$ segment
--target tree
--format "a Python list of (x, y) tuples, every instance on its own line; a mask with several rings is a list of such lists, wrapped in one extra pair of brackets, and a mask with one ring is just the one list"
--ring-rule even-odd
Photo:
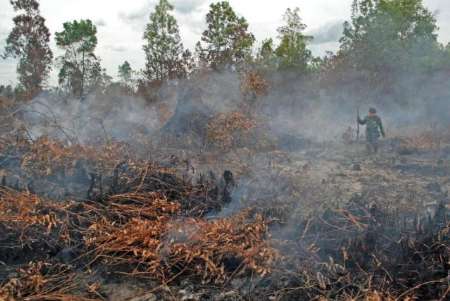
[(120, 65), (118, 69), (119, 85), (122, 91), (126, 93), (127, 94), (131, 94), (134, 92), (136, 84), (134, 78), (134, 73), (135, 73), (131, 67), (131, 66), (128, 61), (126, 61), (121, 65)]
[(287, 10), (284, 16), (284, 20), (286, 24), (278, 28), (280, 43), (275, 52), (278, 59), (280, 69), (287, 70), (294, 70), (298, 72), (307, 72), (308, 66), (312, 59), (311, 51), (307, 49), (307, 43), (313, 38), (308, 36), (303, 33), (307, 26), (303, 23), (299, 13), (300, 11), (298, 7), (294, 9), (287, 9)]
[(386, 74), (393, 74), (397, 72), (403, 72), (417, 68), (424, 67), (436, 53), (439, 48), (437, 41), (437, 30), (436, 21), (432, 13), (425, 8), (421, 0), (354, 0), (352, 7), (353, 11), (351, 21), (344, 24), (344, 34), (341, 40), (340, 54), (346, 58), (348, 65), (352, 65), (357, 69), (365, 71), (370, 80), (378, 81), (386, 78)]
[(243, 61), (246, 57), (251, 55), (251, 50), (255, 40), (254, 35), (247, 30), (249, 26), (245, 18), (238, 17), (230, 5), (227, 1), (223, 1), (211, 5), (206, 18), (208, 28), (202, 33), (201, 42), (198, 42), (196, 49), (203, 63), (215, 69), (223, 67), (227, 65), (236, 65)]
[(133, 71), (128, 61), (126, 61), (121, 65), (120, 65), (118, 69), (118, 73), (120, 81), (124, 84), (128, 84), (131, 82), (133, 74)]
[(272, 38), (268, 38), (270, 39), (263, 40), (257, 57), (265, 60), (269, 59), (273, 57), (275, 53), (274, 48), (274, 43)]
[(98, 57), (96, 62), (88, 73), (89, 77), (87, 77), (87, 83), (86, 87), (88, 88), (88, 91), (93, 91), (94, 89), (99, 92), (104, 93), (107, 88), (112, 84), (112, 80), (113, 78), (109, 75), (107, 73), (105, 68), (102, 68), (100, 60), (99, 61)]
[(256, 58), (258, 65), (265, 69), (271, 70), (276, 68), (277, 66), (277, 58), (276, 56), (274, 42), (272, 38), (264, 40), (263, 39), (261, 46), (258, 51)]
[(31, 96), (41, 91), (50, 73), (53, 54), (49, 46), (50, 33), (45, 24), (45, 19), (40, 15), (39, 4), (36, 0), (11, 0), (10, 2), (16, 12), (22, 12), (13, 18), (14, 26), (6, 41), (6, 44), (4, 57), (18, 58), (17, 70), (19, 83), (26, 91)]
[(156, 80), (160, 81), (178, 77), (182, 71), (181, 71), (183, 48), (177, 22), (174, 16), (169, 13), (175, 8), (166, 0), (160, 0), (156, 6), (154, 11), (150, 16), (150, 21), (147, 25), (144, 35), (144, 39), (146, 43), (143, 48), (146, 56), (146, 66), (144, 72), (148, 80)]
[(188, 75), (192, 73), (196, 67), (195, 57), (193, 55), (189, 49), (187, 49), (183, 52), (182, 59), (182, 63), (181, 67), (180, 72), (183, 76), (184, 77), (188, 77)]
[(83, 20), (77, 21), (63, 23), (64, 31), (56, 33), (56, 42), (57, 46), (64, 50), (65, 54), (59, 58), (61, 66), (59, 74), (59, 83), (64, 86), (75, 95), (83, 96), (85, 92), (93, 89), (99, 82), (104, 71), (101, 67), (100, 60), (96, 57), (94, 53), (97, 43), (97, 39), (96, 35), (97, 31), (96, 27), (91, 20)]

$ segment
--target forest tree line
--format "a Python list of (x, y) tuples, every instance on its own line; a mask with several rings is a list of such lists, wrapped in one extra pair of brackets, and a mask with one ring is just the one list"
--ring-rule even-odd
[[(307, 46), (314, 37), (307, 35), (299, 8), (287, 9), (283, 17), (283, 25), (278, 28), (277, 39), (268, 38), (258, 45), (245, 17), (237, 15), (227, 0), (211, 4), (206, 17), (206, 27), (193, 51), (184, 47), (179, 28), (170, 0), (160, 0), (150, 14), (143, 36), (143, 53), (145, 57), (145, 67), (141, 70), (136, 70), (126, 61), (118, 67), (118, 81), (114, 81), (102, 66), (100, 57), (96, 54), (97, 40), (97, 28), (91, 20), (87, 19), (69, 21), (63, 24), (63, 29), (52, 36), (40, 11), (38, 0), (10, 0), (11, 4), (16, 12), (13, 29), (7, 38), (3, 58), (17, 58), (17, 69), (18, 83), (16, 87), (0, 85), (0, 95), (11, 98), (31, 99), (42, 91), (48, 88), (48, 81), (52, 68), (59, 70), (57, 92), (65, 96), (82, 98), (91, 93), (120, 93), (126, 95), (145, 97), (150, 102), (157, 98), (153, 92), (166, 82), (179, 79), (188, 79), (201, 72), (207, 71), (244, 73), (251, 70), (269, 79), (272, 74), (282, 74), (295, 81), (312, 83), (314, 91), (330, 87), (345, 87), (351, 85), (365, 91), (377, 91), (384, 94), (395, 94), (406, 74), (412, 81), (407, 85), (414, 85), (414, 81), (422, 82), (424, 77), (430, 78), (435, 74), (450, 74), (450, 44), (444, 45), (438, 41), (438, 27), (435, 17), (424, 5), (422, 0), (353, 0), (351, 19), (345, 22), (338, 51), (322, 57), (315, 57)], [(51, 37), (55, 39), (57, 47), (64, 53), (56, 58), (49, 45)]]

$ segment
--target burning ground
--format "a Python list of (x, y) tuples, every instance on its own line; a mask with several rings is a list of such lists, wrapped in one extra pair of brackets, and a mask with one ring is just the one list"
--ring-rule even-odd
[(433, 129), (409, 136), (394, 133), (384, 141), (381, 154), (374, 157), (365, 156), (363, 143), (356, 141), (351, 131), (336, 139), (314, 139), (278, 127), (276, 132), (264, 113), (251, 106), (233, 106), (235, 95), (229, 94), (227, 104), (215, 102), (217, 96), (188, 86), (167, 114), (161, 114), (157, 105), (127, 108), (128, 104), (110, 106), (88, 100), (72, 110), (58, 112), (58, 105), (45, 98), (39, 98), (25, 105), (2, 102), (2, 130), (0, 152), (0, 284), (0, 300), (386, 300), (444, 300), (448, 298), (449, 244), (450, 137), (447, 131)]

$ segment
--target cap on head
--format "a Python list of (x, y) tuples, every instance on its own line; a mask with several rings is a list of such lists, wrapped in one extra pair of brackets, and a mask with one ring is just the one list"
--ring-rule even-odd
[(378, 113), (376, 112), (378, 111), (374, 108), (370, 108), (369, 111), (369, 113), (374, 114)]

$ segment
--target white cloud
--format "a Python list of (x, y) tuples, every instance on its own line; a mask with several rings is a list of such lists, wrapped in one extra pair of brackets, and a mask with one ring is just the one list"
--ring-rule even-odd
[(150, 3), (146, 3), (148, 4), (145, 4), (141, 7), (128, 11), (120, 11), (118, 14), (119, 19), (123, 22), (127, 24), (131, 25), (137, 30), (143, 30), (143, 27), (144, 28), (151, 10), (152, 5), (151, 7)]
[(125, 52), (129, 49), (126, 46), (122, 45), (117, 45), (113, 44), (115, 45), (105, 45), (104, 48), (105, 50), (109, 50), (108, 49), (115, 52)]
[(209, 2), (208, 0), (172, 0), (171, 3), (173, 4), (176, 11), (182, 14), (186, 14), (190, 15), (195, 12), (200, 11), (203, 6)]

